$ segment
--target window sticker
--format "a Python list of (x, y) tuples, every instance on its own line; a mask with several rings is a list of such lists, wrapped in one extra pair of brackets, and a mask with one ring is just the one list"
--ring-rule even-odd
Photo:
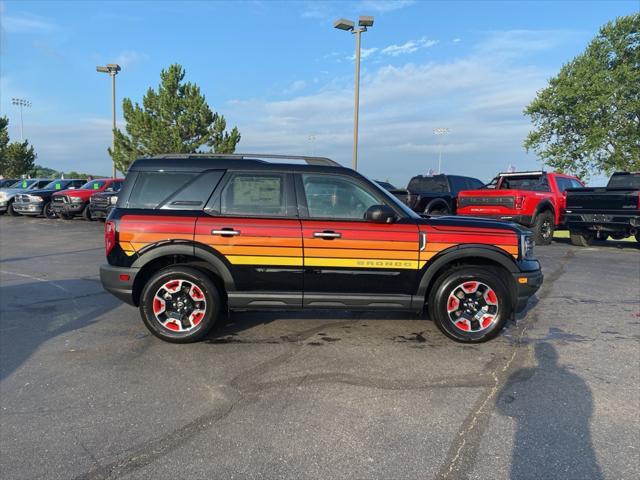
[(96, 182), (94, 183), (93, 184), (93, 188), (94, 190), (98, 190), (100, 188), (100, 184)]
[(55, 188), (56, 190), (60, 190), (61, 188), (61, 182), (60, 184), (59, 182), (55, 184)]
[(28, 186), (28, 182), (25, 180), (23, 180), (22, 183), (22, 188), (27, 188)]

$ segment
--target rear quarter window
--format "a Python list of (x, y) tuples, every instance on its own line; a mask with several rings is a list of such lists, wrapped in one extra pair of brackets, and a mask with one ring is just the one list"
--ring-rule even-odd
[(195, 178), (198, 173), (186, 172), (137, 172), (137, 176), (126, 206), (129, 208), (150, 209), (154, 209), (158, 207), (180, 190), (189, 182)]

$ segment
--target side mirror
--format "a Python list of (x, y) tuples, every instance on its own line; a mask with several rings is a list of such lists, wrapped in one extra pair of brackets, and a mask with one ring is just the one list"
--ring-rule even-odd
[(111, 196), (109, 201), (111, 205), (116, 205), (118, 200), (118, 197), (116, 196)]
[(392, 223), (396, 220), (396, 216), (394, 211), (389, 207), (385, 205), (374, 205), (369, 207), (365, 213), (364, 219), (376, 223)]

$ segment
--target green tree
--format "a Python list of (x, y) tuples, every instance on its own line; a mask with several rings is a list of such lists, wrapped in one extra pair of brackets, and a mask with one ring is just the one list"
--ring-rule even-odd
[(185, 71), (180, 65), (175, 64), (160, 73), (161, 81), (157, 91), (149, 88), (140, 105), (127, 98), (123, 99), (123, 114), (126, 121), (126, 134), (116, 128), (114, 149), (108, 149), (119, 171), (125, 172), (133, 160), (139, 157), (165, 153), (193, 153), (201, 151), (202, 147), (212, 147), (208, 150), (217, 153), (233, 153), (241, 137), (235, 126), (230, 132), (226, 132), (226, 122), (223, 116), (212, 112), (198, 86), (189, 82), (183, 82)]
[(590, 43), (584, 52), (565, 65), (524, 111), (531, 118), (534, 128), (525, 139), (524, 148), (535, 151), (545, 163), (561, 171), (574, 173), (585, 177), (594, 172), (604, 172), (608, 174), (616, 170), (640, 170), (640, 13), (618, 18), (602, 27), (599, 33)]
[(8, 121), (7, 117), (0, 117), (0, 174), (6, 175), (6, 170), (7, 166), (6, 159), (6, 149), (9, 142), (8, 129)]
[(32, 145), (31, 147), (27, 139), (23, 142), (13, 142), (7, 145), (3, 154), (3, 175), (9, 178), (13, 177), (16, 178), (22, 175), (27, 174), (33, 170), (34, 166), (34, 162), (37, 156)]

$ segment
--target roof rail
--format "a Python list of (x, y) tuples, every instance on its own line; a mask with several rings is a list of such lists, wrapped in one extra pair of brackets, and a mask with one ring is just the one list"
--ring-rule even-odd
[(310, 165), (332, 166), (341, 167), (341, 165), (333, 160), (325, 157), (306, 156), (296, 155), (262, 154), (251, 154), (247, 153), (237, 154), (225, 154), (203, 153), (188, 153), (186, 154), (168, 154), (152, 155), (146, 158), (192, 158), (194, 157), (199, 158), (247, 160), (261, 160), (265, 159), (284, 160), (297, 160), (304, 161)]
[(545, 171), (537, 170), (539, 171), (525, 171), (505, 172), (501, 172), (497, 175), (500, 176), (509, 176), (528, 175), (526, 174), (533, 175), (542, 175), (548, 173)]

